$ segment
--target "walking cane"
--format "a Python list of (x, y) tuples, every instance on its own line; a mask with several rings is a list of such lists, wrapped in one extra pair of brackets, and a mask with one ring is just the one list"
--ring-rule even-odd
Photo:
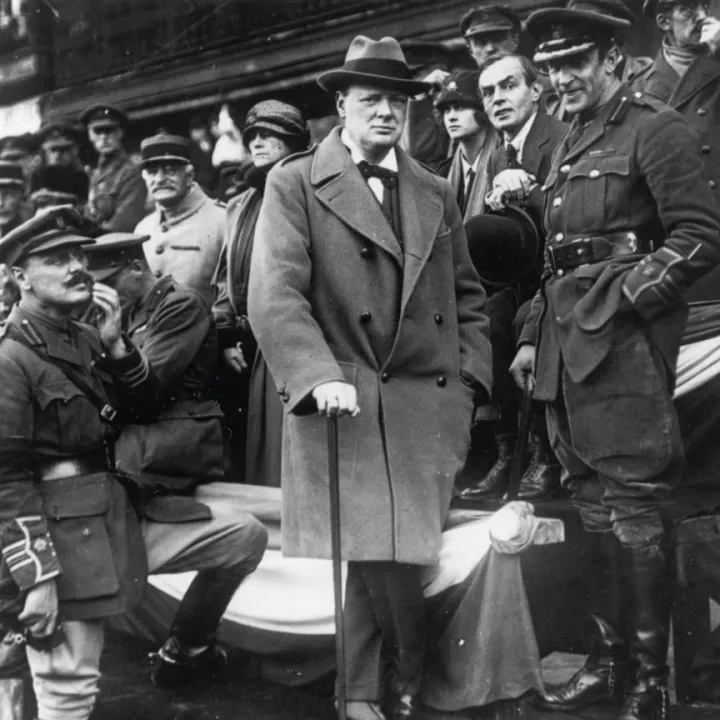
[(525, 378), (517, 438), (511, 462), (508, 487), (503, 497), (503, 501), (511, 501), (517, 499), (524, 468), (524, 462), (528, 443), (532, 411), (532, 391), (530, 385), (530, 375), (525, 375)]
[(344, 631), (342, 579), (341, 532), (340, 521), (339, 468), (338, 437), (338, 423), (337, 416), (328, 416), (327, 422), (329, 465), (330, 516), (331, 528), (331, 544), (334, 596), (337, 681), (337, 699), (339, 720), (347, 720), (346, 709), (345, 637)]

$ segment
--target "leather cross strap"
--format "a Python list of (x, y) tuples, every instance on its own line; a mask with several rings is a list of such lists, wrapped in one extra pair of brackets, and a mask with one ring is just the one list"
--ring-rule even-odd
[(554, 273), (559, 275), (583, 265), (593, 264), (605, 260), (610, 257), (652, 252), (654, 244), (651, 239), (644, 237), (633, 231), (626, 231), (597, 236), (583, 237), (567, 240), (561, 243), (552, 243), (547, 245), (546, 250), (549, 262)]

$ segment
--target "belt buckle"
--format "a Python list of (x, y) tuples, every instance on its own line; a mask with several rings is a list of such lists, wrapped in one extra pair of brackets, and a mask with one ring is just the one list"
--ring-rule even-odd
[(113, 422), (117, 416), (117, 410), (109, 404), (105, 404), (102, 408), (100, 412), (101, 417), (108, 422)]
[(548, 255), (548, 262), (553, 273), (553, 274), (557, 274), (557, 265), (554, 252), (554, 249), (552, 245), (549, 244), (545, 247)]

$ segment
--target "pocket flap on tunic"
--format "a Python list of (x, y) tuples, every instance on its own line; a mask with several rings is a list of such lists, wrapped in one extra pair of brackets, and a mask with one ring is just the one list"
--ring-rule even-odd
[(43, 499), (44, 508), (47, 516), (54, 519), (62, 519), (97, 516), (106, 514), (109, 509), (109, 502), (107, 482), (103, 474), (95, 474), (84, 478), (75, 477), (40, 483), (40, 493)]
[(630, 156), (627, 154), (611, 154), (613, 155), (595, 156), (587, 156), (580, 159), (572, 166), (569, 174), (569, 178), (586, 178), (593, 179), (612, 174), (626, 176), (630, 174)]
[(35, 389), (35, 396), (40, 407), (44, 410), (54, 401), (66, 403), (74, 397), (82, 395), (81, 391), (68, 381), (67, 383), (57, 383), (49, 385), (38, 385)]

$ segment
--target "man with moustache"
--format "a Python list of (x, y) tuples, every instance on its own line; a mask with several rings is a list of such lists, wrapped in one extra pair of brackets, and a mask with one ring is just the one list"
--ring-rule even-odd
[[(697, 144), (703, 158), (707, 180), (716, 202), (720, 207), (720, 165), (718, 161), (719, 146), (717, 139), (720, 132), (720, 20), (710, 14), (710, 3), (703, 0), (645, 0), (643, 10), (646, 15), (653, 16), (663, 35), (662, 45), (651, 69), (635, 85), (637, 89), (650, 94), (667, 103), (684, 116), (697, 133)], [(720, 277), (719, 272), (712, 272), (689, 291), (688, 300), (693, 301), (711, 300), (715, 298)]]
[[(552, 155), (566, 131), (566, 125), (541, 111), (542, 86), (536, 70), (530, 60), (520, 55), (507, 55), (488, 60), (480, 70), (479, 87), (487, 116), (502, 138), (502, 145), (491, 157), (488, 168), (489, 186), (487, 204), (492, 211), (502, 212), (508, 202), (517, 203), (527, 211), (537, 228), (539, 237), (545, 237), (542, 222), (543, 196), (542, 188), (550, 169)], [(535, 271), (513, 286), (498, 290), (489, 298), (488, 305), (491, 321), (495, 376), (494, 397), (499, 417), (493, 424), (498, 452), (497, 460), (485, 477), (463, 491), (463, 497), (472, 498), (503, 494), (507, 487), (512, 456), (516, 438), (518, 409), (517, 394), (509, 369), (515, 353), (513, 321), (520, 307), (532, 298), (539, 286), (544, 246), (543, 242), (539, 247)], [(549, 448), (543, 408), (534, 413), (529, 441), (529, 463), (520, 482), (519, 498), (536, 499), (544, 496), (556, 488), (559, 473)]]
[(162, 133), (143, 140), (141, 144), (142, 164), (142, 177), (155, 204), (155, 211), (140, 222), (135, 229), (136, 234), (150, 236), (150, 241), (143, 246), (148, 263), (156, 278), (172, 275), (176, 281), (195, 290), (211, 305), (214, 298), (212, 282), (223, 244), (225, 227), (225, 209), (223, 204), (210, 198), (195, 181), (195, 172), (190, 160), (191, 150), (190, 142), (183, 137)]
[(592, 609), (600, 633), (586, 664), (565, 686), (549, 688), (543, 705), (567, 711), (598, 702), (621, 702), (620, 720), (657, 720), (668, 717), (669, 542), (660, 507), (680, 479), (683, 459), (682, 443), (672, 397), (677, 357), (687, 315), (686, 290), (720, 261), (720, 216), (706, 180), (694, 132), (677, 112), (642, 92), (633, 92), (616, 76), (619, 38), (630, 22), (603, 12), (601, 4), (594, 10), (553, 8), (534, 12), (526, 25), (539, 42), (535, 62), (547, 64), (551, 81), (574, 121), (554, 156), (547, 180), (544, 220), (548, 238), (541, 291), (535, 296), (511, 370), (521, 386), (531, 378), (536, 399), (545, 402), (551, 445), (564, 469), (563, 480), (588, 532), (595, 533), (603, 552), (601, 565), (593, 569), (604, 591)]
[(288, 556), (330, 557), (326, 415), (339, 415), (342, 548), (348, 567), (346, 609), (348, 716), (354, 720), (412, 717), (422, 685), (427, 633), (421, 578), (422, 566), (435, 562), (456, 476), (466, 457), (473, 406), (490, 395), (491, 358), (483, 289), (470, 261), (460, 213), (451, 187), (396, 147), (405, 123), (408, 96), (428, 89), (413, 78), (398, 42), (389, 36), (378, 41), (359, 35), (350, 44), (343, 67), (321, 75), (319, 85), (336, 94), (337, 111), (344, 123), (318, 145), (278, 163), (268, 175), (253, 248), (248, 305), (250, 323), (286, 408), (283, 432), (283, 552)]
[(89, 140), (98, 156), (96, 168), (91, 172), (89, 201), (86, 210), (87, 217), (107, 231), (132, 231), (145, 214), (146, 189), (137, 164), (125, 151), (123, 141), (129, 121), (127, 115), (121, 110), (105, 103), (88, 107), (81, 116), (81, 121), (87, 132)]

